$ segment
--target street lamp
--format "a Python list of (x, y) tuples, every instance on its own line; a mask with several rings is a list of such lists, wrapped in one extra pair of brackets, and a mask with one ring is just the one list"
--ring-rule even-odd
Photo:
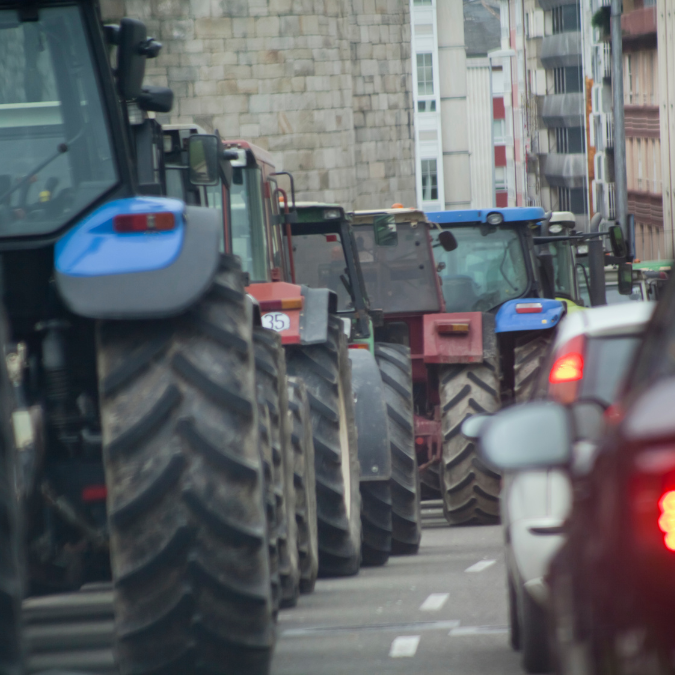
[(493, 82), (492, 73), (492, 59), (512, 58), (516, 56), (515, 50), (511, 49), (499, 49), (490, 51), (487, 55), (489, 66), (489, 97), (490, 105), (491, 135), (492, 147), (491, 154), (492, 176), (492, 190), (493, 206), (496, 206), (495, 149), (494, 126)]

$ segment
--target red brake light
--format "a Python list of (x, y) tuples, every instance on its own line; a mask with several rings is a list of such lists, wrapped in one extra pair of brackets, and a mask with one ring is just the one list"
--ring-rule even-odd
[(516, 313), (522, 314), (527, 313), (541, 313), (543, 309), (542, 303), (516, 303)]
[(329, 234), (325, 235), (326, 238), (326, 242), (331, 243), (336, 243), (338, 242), (338, 238), (336, 234)]
[(583, 379), (584, 360), (582, 354), (575, 352), (564, 354), (564, 355), (556, 359), (550, 372), (549, 377), (549, 383), (556, 384), (577, 381)]
[(114, 217), (113, 222), (113, 230), (119, 233), (128, 233), (152, 231), (169, 231), (175, 229), (176, 224), (174, 214), (170, 212), (163, 212), (159, 213), (127, 214), (121, 214)]
[(105, 501), (107, 497), (107, 489), (105, 485), (91, 485), (83, 488), (81, 497), (83, 503), (88, 503)]
[(675, 551), (675, 490), (669, 490), (663, 495), (659, 501), (659, 507), (661, 514), (658, 520), (659, 529), (664, 533), (664, 544), (667, 549), (671, 551)]

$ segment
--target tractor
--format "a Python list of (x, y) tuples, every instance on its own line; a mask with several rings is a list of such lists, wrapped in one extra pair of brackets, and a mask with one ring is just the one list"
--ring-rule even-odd
[[(0, 247), (3, 301), (0, 323), (5, 358), (0, 369), (0, 667), (11, 674), (21, 672), (21, 597), (28, 594), (28, 634), (34, 637), (31, 671), (38, 667), (113, 668), (108, 621), (82, 635), (82, 622), (101, 618), (114, 605), (115, 666), (122, 673), (212, 672), (225, 674), (268, 674), (275, 638), (266, 459), (273, 451), (263, 439), (268, 406), (260, 406), (254, 345), (255, 307), (246, 294), (240, 260), (223, 248), (223, 222), (213, 210), (164, 196), (167, 190), (161, 127), (146, 114), (171, 110), (171, 90), (143, 85), (145, 62), (161, 50), (141, 22), (125, 18), (116, 26), (101, 26), (96, 0), (0, 0), (0, 53), (4, 67), (0, 83)], [(228, 181), (233, 169), (208, 135), (194, 135), (188, 142), (186, 173), (192, 187), (208, 190), (220, 176)]]

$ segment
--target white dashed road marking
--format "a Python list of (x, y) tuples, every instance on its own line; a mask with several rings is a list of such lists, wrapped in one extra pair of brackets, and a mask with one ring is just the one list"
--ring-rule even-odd
[(431, 593), (427, 598), (420, 607), (420, 611), (437, 611), (441, 609), (446, 602), (449, 596), (449, 593)]
[(467, 568), (464, 572), (471, 573), (475, 573), (483, 571), (494, 564), (497, 561), (493, 560), (482, 560)]
[(390, 649), (389, 656), (393, 658), (408, 657), (413, 657), (417, 650), (421, 636), (417, 635), (418, 636), (400, 636), (394, 639)]
[(492, 626), (488, 625), (486, 626), (462, 626), (451, 629), (448, 636), (457, 637), (490, 634), (501, 634), (509, 632), (507, 626)]

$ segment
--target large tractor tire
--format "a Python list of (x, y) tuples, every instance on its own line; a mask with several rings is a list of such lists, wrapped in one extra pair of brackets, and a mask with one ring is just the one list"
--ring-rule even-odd
[(305, 385), (300, 378), (288, 377), (289, 416), (291, 421), (291, 438), (294, 454), (295, 517), (297, 524), (297, 538), (300, 572), (300, 593), (309, 593), (313, 592), (318, 572), (319, 561), (318, 552), (318, 534), (315, 466), (315, 455), (311, 423), (311, 411)]
[(269, 673), (274, 637), (262, 459), (260, 455), (251, 308), (243, 288), (240, 267), (235, 257), (226, 256), (210, 290), (187, 314), (167, 320), (106, 322), (100, 326), (97, 350), (113, 577), (118, 661), (121, 675), (168, 675), (205, 672), (229, 675)]
[(514, 398), (516, 403), (526, 402), (531, 398), (542, 364), (552, 338), (551, 331), (526, 334), (516, 338), (514, 350)]
[[(12, 433), (11, 414), (12, 403), (11, 388), (4, 362), (0, 364), (0, 675), (18, 675), (22, 674), (21, 604), (23, 592), (20, 517), (16, 492), (15, 473), (15, 464), (16, 456)], [(0, 328), (0, 344), (6, 344), (6, 334), (3, 324)]]
[(278, 527), (277, 502), (274, 486), (274, 471), (271, 432), (270, 428), (271, 424), (269, 408), (265, 400), (259, 396), (258, 403), (260, 446), (260, 452), (262, 459), (264, 483), (264, 500), (266, 512), (270, 574), (271, 593), (274, 616), (277, 617), (281, 598), (279, 571), (279, 556), (277, 534)]
[(499, 496), (501, 484), (500, 476), (488, 468), (477, 456), (474, 444), (461, 433), (461, 426), (465, 419), (477, 413), (491, 413), (497, 411), (500, 403), (498, 362), (496, 358), (491, 358), (480, 364), (460, 364), (443, 367), (439, 373), (443, 439), (443, 459), (440, 473), (443, 492), (443, 506), (445, 517), (450, 525), (486, 524), (497, 523), (499, 518)]
[(258, 393), (265, 398), (270, 414), (270, 425), (273, 461), (273, 473), (274, 489), (277, 502), (277, 540), (279, 563), (280, 597), (280, 608), (286, 608), (296, 606), (299, 595), (299, 567), (297, 541), (297, 527), (295, 514), (294, 461), (291, 439), (290, 422), (288, 415), (288, 397), (285, 354), (279, 334), (273, 331), (259, 327), (254, 329), (255, 358), (258, 387)]
[(361, 559), (361, 502), (359, 488), (360, 473), (351, 381), (351, 366), (347, 351), (347, 341), (342, 329), (342, 320), (330, 316), (326, 343), (290, 348), (287, 356), (289, 373), (302, 378), (306, 385), (311, 412), (315, 459), (317, 502), (319, 569), (319, 576), (341, 576), (354, 575), (359, 571)]
[(421, 487), (414, 442), (414, 422), (412, 380), (412, 366), (409, 348), (403, 345), (378, 343), (374, 349), (385, 391), (392, 464), (391, 492), (392, 500), (392, 554), (414, 554), (418, 552), (421, 536)]

